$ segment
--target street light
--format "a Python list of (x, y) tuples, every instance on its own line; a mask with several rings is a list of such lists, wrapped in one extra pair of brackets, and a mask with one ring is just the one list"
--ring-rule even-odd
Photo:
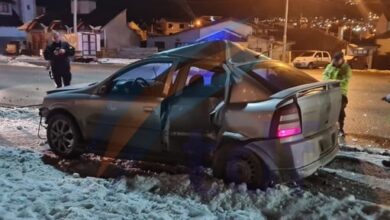
[(283, 58), (282, 58), (285, 63), (287, 61), (286, 57), (287, 53), (287, 38), (288, 22), (289, 5), (289, 0), (286, 0), (285, 15), (284, 33), (283, 38)]
[(74, 32), (76, 35), (78, 31), (77, 28), (77, 13), (78, 7), (77, 3), (78, 5), (78, 0), (73, 0), (74, 5), (73, 6), (73, 22), (74, 28)]

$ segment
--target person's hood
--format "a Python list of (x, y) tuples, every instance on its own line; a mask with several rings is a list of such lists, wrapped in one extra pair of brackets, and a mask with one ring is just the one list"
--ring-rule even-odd
[(58, 88), (54, 90), (47, 91), (47, 94), (51, 94), (56, 93), (70, 91), (84, 89), (90, 88), (92, 86), (96, 85), (97, 82), (93, 82), (95, 83), (87, 83), (77, 84), (69, 86)]

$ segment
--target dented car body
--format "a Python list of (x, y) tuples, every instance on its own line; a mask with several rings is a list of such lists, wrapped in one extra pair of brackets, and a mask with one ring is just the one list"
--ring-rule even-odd
[(234, 182), (246, 182), (251, 187), (266, 187), (272, 182), (287, 181), (307, 177), (332, 160), (338, 151), (337, 133), (338, 129), (337, 124), (341, 102), (341, 93), (338, 81), (319, 82), (313, 78), (283, 63), (271, 60), (254, 52), (227, 41), (215, 41), (192, 45), (159, 53), (123, 68), (102, 82), (88, 85), (69, 87), (48, 92), (40, 112), (48, 124), (47, 133), (49, 144), (53, 151), (62, 157), (72, 157), (84, 152), (93, 152), (112, 157), (125, 157), (131, 159), (153, 161), (191, 166), (205, 165), (212, 167), (215, 176)]

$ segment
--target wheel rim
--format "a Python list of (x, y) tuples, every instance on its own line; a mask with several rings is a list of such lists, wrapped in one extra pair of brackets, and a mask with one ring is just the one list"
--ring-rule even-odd
[(231, 181), (238, 183), (250, 183), (253, 179), (254, 175), (253, 168), (250, 163), (249, 161), (240, 159), (240, 160), (235, 161), (231, 161), (228, 165), (227, 175)]
[(67, 121), (63, 120), (58, 120), (53, 123), (53, 124), (50, 131), (50, 135), (52, 144), (56, 150), (60, 152), (65, 154), (69, 153), (73, 150), (74, 142), (74, 133), (70, 125)]

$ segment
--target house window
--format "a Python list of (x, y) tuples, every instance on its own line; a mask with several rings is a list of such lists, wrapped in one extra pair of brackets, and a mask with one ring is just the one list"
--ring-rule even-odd
[(180, 29), (184, 29), (185, 28), (185, 24), (180, 24)]
[(11, 5), (8, 3), (4, 2), (0, 2), (0, 14), (5, 15), (10, 15), (12, 14), (11, 9)]
[(172, 23), (168, 23), (168, 28), (171, 29), (173, 28), (173, 24)]
[(27, 10), (30, 10), (31, 9), (30, 5), (28, 5), (26, 6)]

